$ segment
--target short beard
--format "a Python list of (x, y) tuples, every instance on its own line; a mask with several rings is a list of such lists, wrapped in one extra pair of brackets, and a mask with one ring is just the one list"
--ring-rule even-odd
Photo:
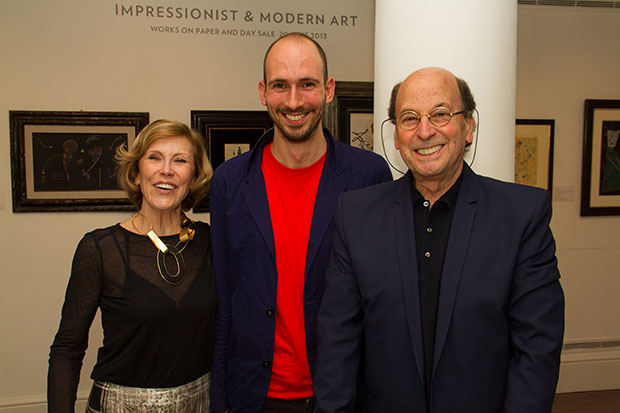
[(278, 129), (284, 138), (291, 143), (304, 143), (309, 140), (319, 126), (323, 116), (326, 104), (324, 102), (315, 114), (313, 121), (304, 129), (298, 131), (298, 133), (291, 133), (289, 128), (280, 120), (276, 113), (272, 113), (270, 109), (269, 112), (274, 123), (274, 127)]

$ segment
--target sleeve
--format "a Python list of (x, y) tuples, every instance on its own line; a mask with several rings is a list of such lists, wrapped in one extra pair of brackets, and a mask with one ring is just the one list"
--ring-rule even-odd
[(362, 176), (365, 176), (365, 181), (361, 187), (392, 181), (393, 180), (393, 176), (389, 167), (385, 159), (381, 155), (364, 150), (361, 150), (365, 158), (361, 163), (363, 169)]
[(377, 166), (376, 179), (375, 177), (376, 181), (373, 183), (379, 183), (388, 182), (393, 180), (393, 176), (389, 167), (384, 159), (380, 156), (379, 156), (381, 160), (380, 164)]
[(99, 304), (99, 299), (102, 283), (102, 270), (100, 253), (92, 236), (86, 235), (78, 245), (73, 260), (71, 274), (63, 304), (59, 329), (51, 346), (49, 362), (47, 395), (48, 399), (48, 411), (56, 413), (74, 412), (74, 408), (82, 363), (88, 344), (88, 333)]
[(346, 239), (343, 221), (343, 196), (337, 203), (335, 218), (335, 225), (332, 254), (326, 272), (326, 288), (318, 316), (318, 325), (317, 330), (318, 344), (317, 368), (314, 380), (314, 389), (317, 413), (330, 412), (356, 412), (357, 380), (359, 367), (363, 317), (361, 307), (361, 298), (358, 283), (352, 267)]
[(555, 255), (555, 243), (549, 225), (551, 218), (551, 203), (549, 193), (541, 191), (533, 216), (522, 238), (516, 264), (509, 306), (509, 310), (512, 352), (508, 372), (508, 383), (504, 409), (504, 413), (531, 412), (550, 413), (559, 374), (560, 358), (564, 329), (564, 296), (559, 281), (560, 276)]
[(216, 172), (212, 181), (210, 199), (210, 208), (213, 262), (217, 288), (218, 302), (216, 314), (215, 333), (213, 351), (210, 394), (212, 411), (224, 411), (228, 408), (227, 395), (227, 375), (228, 341), (231, 318), (231, 305), (229, 283), (230, 272), (228, 254), (228, 236), (226, 212), (225, 183), (222, 177)]

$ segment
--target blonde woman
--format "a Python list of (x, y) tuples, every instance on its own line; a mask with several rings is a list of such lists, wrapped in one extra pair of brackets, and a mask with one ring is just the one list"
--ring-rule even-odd
[(190, 221), (184, 213), (206, 194), (212, 171), (201, 136), (181, 122), (158, 120), (150, 124), (139, 134), (130, 150), (121, 147), (117, 153), (119, 183), (138, 211), (121, 223), (87, 233), (80, 242), (75, 253), (58, 332), (51, 347), (48, 377), (48, 411), (56, 413), (73, 412), (82, 361), (87, 347), (88, 333), (97, 308), (101, 310), (104, 339), (90, 378), (94, 380), (86, 412), (208, 412), (211, 360), (216, 302), (215, 284), (211, 261), (210, 229), (207, 223)]

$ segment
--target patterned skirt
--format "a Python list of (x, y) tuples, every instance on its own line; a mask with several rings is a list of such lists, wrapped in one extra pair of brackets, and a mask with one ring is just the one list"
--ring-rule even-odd
[(139, 388), (123, 386), (107, 382), (94, 381), (86, 409), (86, 413), (176, 413), (180, 412), (195, 413), (209, 413), (209, 400), (210, 372), (191, 382), (177, 387), (167, 388)]

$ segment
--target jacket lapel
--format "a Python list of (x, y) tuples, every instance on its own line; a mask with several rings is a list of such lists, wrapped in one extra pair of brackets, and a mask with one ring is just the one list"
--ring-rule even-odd
[(338, 161), (338, 155), (335, 151), (335, 145), (330, 140), (330, 136), (326, 134), (327, 146), (327, 153), (316, 196), (307, 250), (305, 272), (305, 276), (308, 275), (318, 251), (333, 219), (336, 203), (341, 193), (347, 190), (347, 184), (341, 177), (346, 171)]
[(252, 152), (251, 157), (248, 162), (248, 168), (245, 175), (244, 186), (241, 190), (241, 194), (251, 215), (263, 238), (270, 252), (275, 266), (275, 246), (274, 237), (264, 179), (261, 168), (262, 157), (264, 146), (273, 140), (273, 129), (270, 129), (259, 141), (256, 148)]
[(394, 221), (396, 247), (398, 259), (398, 263), (402, 284), (403, 301), (409, 329), (409, 334), (413, 350), (421, 385), (424, 384), (424, 360), (422, 336), (419, 289), (418, 281), (419, 277), (415, 248), (414, 224), (413, 215), (413, 206), (411, 196), (411, 190), (412, 180), (407, 174), (396, 182), (398, 186), (396, 193)]
[[(455, 300), (467, 250), (470, 239), (471, 230), (476, 213), (478, 179), (473, 171), (468, 170), (463, 180), (458, 196), (449, 237), (441, 280), (436, 329), (435, 346), (433, 367), (435, 371), (445, 343), (454, 308)], [(469, 169), (467, 165), (463, 167)]]
[[(332, 138), (328, 131), (324, 129), (327, 142), (327, 153), (316, 196), (308, 245), (305, 270), (306, 277), (310, 269), (327, 231), (332, 221), (336, 203), (341, 193), (347, 189), (346, 181), (341, 178), (346, 171), (339, 161)], [(265, 146), (273, 140), (273, 128), (261, 138), (253, 152), (249, 161), (245, 179), (245, 186), (242, 190), (242, 196), (251, 215), (267, 245), (272, 257), (275, 263), (275, 243), (264, 179), (261, 168), (262, 158), (262, 152)]]

